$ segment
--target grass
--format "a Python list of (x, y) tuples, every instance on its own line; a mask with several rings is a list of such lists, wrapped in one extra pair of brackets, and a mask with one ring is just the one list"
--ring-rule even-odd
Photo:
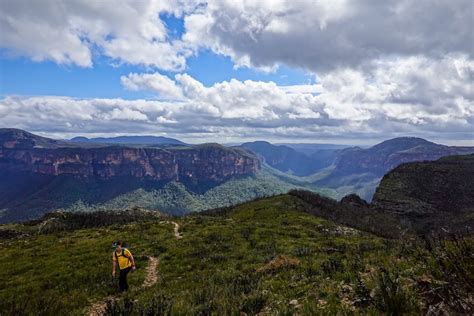
[[(34, 236), (16, 240), (1, 241), (0, 274), (0, 310), (8, 314), (44, 315), (63, 314), (81, 315), (85, 312), (90, 303), (115, 292), (111, 284), (111, 242), (118, 237), (128, 241), (128, 247), (138, 259), (139, 270), (128, 278), (132, 289), (107, 309), (109, 315), (128, 314), (139, 315), (237, 315), (243, 312), (251, 316), (263, 311), (271, 315), (290, 315), (296, 312), (301, 315), (330, 314), (421, 314), (430, 300), (423, 295), (416, 280), (427, 274), (434, 280), (442, 280), (446, 274), (443, 270), (455, 271), (450, 258), (464, 258), (469, 249), (459, 251), (449, 248), (451, 256), (440, 264), (424, 248), (410, 241), (389, 240), (342, 226), (305, 213), (294, 211), (302, 201), (291, 195), (282, 195), (239, 205), (231, 211), (215, 216), (195, 215), (175, 220), (181, 225), (182, 240), (175, 240), (172, 225), (151, 221)], [(146, 289), (138, 287), (144, 281), (145, 255), (160, 256), (158, 284)], [(472, 278), (470, 274), (464, 273), (463, 278)]]

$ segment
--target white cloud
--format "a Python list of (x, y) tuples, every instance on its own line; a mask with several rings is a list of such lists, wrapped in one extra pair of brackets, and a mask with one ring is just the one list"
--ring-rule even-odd
[(159, 13), (167, 13), (179, 15), (195, 6), (194, 1), (162, 0), (145, 0), (141, 1), (125, 0), (118, 1), (112, 0), (89, 1), (85, 0), (49, 0), (37, 1), (15, 0), (3, 0), (0, 5), (0, 45), (14, 53), (27, 56), (37, 61), (50, 60), (60, 64), (74, 64), (84, 67), (91, 67), (93, 63), (93, 54), (102, 54), (123, 63), (139, 64), (167, 70), (180, 70), (184, 69), (189, 51), (179, 43), (174, 43), (169, 40), (166, 27), (159, 17)]
[(415, 124), (425, 124), (433, 127), (448, 124), (460, 124), (467, 129), (472, 128), (471, 122), (474, 111), (474, 95), (471, 78), (474, 74), (474, 62), (465, 55), (449, 55), (440, 60), (434, 60), (421, 56), (405, 58), (387, 59), (374, 61), (370, 71), (366, 69), (362, 70), (343, 69), (332, 72), (323, 77), (321, 82), (322, 88), (319, 100), (327, 104), (325, 108), (330, 117), (338, 119), (367, 120), (380, 116), (385, 119), (403, 121)]
[(128, 108), (121, 109), (117, 108), (115, 108), (110, 112), (103, 117), (109, 120), (115, 120), (136, 121), (147, 121), (148, 119), (147, 115), (146, 115), (139, 111), (130, 109)]
[(265, 68), (271, 68), (279, 64), (285, 64), (315, 71), (319, 73), (341, 67), (356, 67), (370, 61), (392, 55), (403, 56), (412, 56), (423, 55), (437, 59), (447, 53), (462, 53), (474, 56), (474, 35), (472, 31), (473, 9), (471, 0), (442, 1), (420, 0), (351, 1), (341, 0), (280, 0), (254, 1), (238, 0), (216, 1), (210, 0), (205, 8), (185, 16), (186, 33), (183, 37), (184, 41), (198, 47), (206, 47), (220, 54), (230, 56), (238, 65)]
[[(62, 64), (75, 64), (85, 67), (93, 66), (93, 55), (104, 55), (120, 62), (150, 66), (164, 70), (181, 71), (185, 69), (187, 57), (203, 48), (208, 48), (219, 54), (230, 56), (238, 66), (252, 66), (268, 71), (282, 64), (323, 72), (340, 67), (356, 67), (387, 56), (413, 56), (424, 55), (431, 58), (439, 58), (448, 53), (464, 53), (472, 57), (474, 53), (472, 25), (473, 13), (471, 0), (442, 1), (420, 0), (353, 1), (341, 0), (272, 0), (258, 1), (236, 0), (102, 0), (98, 1), (78, 0), (45, 0), (41, 1), (5, 0), (0, 3), (0, 45), (14, 53), (27, 56), (37, 61), (50, 60)], [(184, 18), (185, 32), (182, 39), (171, 39), (159, 13), (172, 14)]]
[(472, 132), (474, 128), (474, 95), (471, 78), (474, 74), (474, 62), (467, 55), (451, 54), (440, 60), (435, 60), (421, 56), (373, 60), (370, 70), (343, 68), (329, 72), (319, 78), (319, 84), (283, 87), (271, 82), (243, 81), (233, 80), (221, 82), (207, 87), (187, 74), (177, 74), (174, 81), (160, 74), (132, 74), (122, 78), (122, 83), (130, 89), (145, 89), (160, 94), (171, 92), (180, 99), (142, 100), (102, 99), (77, 99), (62, 97), (7, 97), (0, 101), (0, 125), (64, 135), (84, 133), (116, 134), (121, 131), (130, 134), (166, 134), (194, 142), (256, 139), (304, 141), (319, 139), (352, 139), (356, 141), (366, 138), (384, 139), (404, 135), (472, 141)]
[[(58, 135), (77, 133), (168, 133), (184, 139), (208, 140), (237, 139), (299, 139), (346, 138), (360, 139), (377, 136), (381, 139), (401, 135), (471, 140), (474, 127), (474, 92), (472, 88), (474, 73), (472, 18), (472, 1), (389, 0), (385, 1), (264, 0), (260, 1), (230, 0), (209, 0), (206, 5), (198, 6), (199, 0), (88, 1), (84, 0), (47, 0), (41, 1), (5, 0), (0, 3), (0, 46), (13, 53), (27, 56), (37, 61), (50, 60), (60, 64), (74, 64), (84, 67), (92, 67), (94, 56), (104, 55), (118, 62), (145, 65), (148, 71), (165, 70), (180, 72), (173, 79), (158, 73), (131, 73), (120, 78), (123, 86), (130, 90), (150, 90), (158, 96), (158, 100), (82, 99), (63, 97), (24, 97), (8, 96), (0, 100), (0, 126), (11, 126)], [(317, 73), (317, 84), (307, 85), (279, 86), (273, 82), (241, 81), (233, 79), (206, 86), (185, 73), (187, 57), (205, 48), (232, 58), (236, 66), (256, 67), (267, 71), (284, 64)], [(158, 14), (168, 13), (184, 17), (185, 31), (182, 39), (173, 39)]]
[(148, 74), (142, 74), (132, 73), (127, 76), (123, 76), (120, 78), (123, 86), (129, 90), (135, 91), (142, 90), (151, 90), (156, 93), (163, 98), (178, 99), (183, 98), (182, 93), (180, 88), (178, 88), (175, 82), (167, 77), (158, 73)]
[[(231, 57), (237, 66), (249, 66), (271, 71), (280, 64), (299, 67), (320, 73), (340, 68), (354, 68), (390, 56), (406, 57), (423, 55), (430, 58), (441, 58), (448, 53), (462, 53), (472, 58), (474, 53), (472, 25), (473, 13), (471, 0), (442, 1), (420, 0), (353, 1), (341, 0), (272, 0), (258, 1), (236, 0), (102, 0), (98, 1), (78, 0), (47, 0), (41, 1), (5, 0), (1, 2), (0, 19), (0, 46), (14, 53), (27, 56), (37, 61), (52, 60), (61, 64), (75, 64), (85, 67), (93, 66), (93, 56), (104, 55), (122, 63), (137, 64), (172, 71), (184, 71), (188, 56), (206, 48)], [(159, 13), (172, 14), (184, 18), (185, 32), (182, 39), (169, 36), (166, 26), (159, 17)]]

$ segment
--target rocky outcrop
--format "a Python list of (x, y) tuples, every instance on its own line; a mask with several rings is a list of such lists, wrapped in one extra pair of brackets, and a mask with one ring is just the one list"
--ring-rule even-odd
[(395, 215), (373, 209), (366, 202), (356, 195), (349, 195), (339, 202), (335, 200), (325, 197), (313, 192), (302, 190), (292, 190), (288, 194), (298, 198), (307, 204), (302, 206), (302, 210), (313, 215), (361, 230), (370, 232), (381, 236), (393, 238), (401, 236), (402, 230), (400, 221)]
[(371, 207), (375, 210), (393, 214), (410, 222), (417, 231), (426, 232), (443, 228), (445, 231), (468, 233), (474, 233), (474, 178), (474, 155), (463, 155), (446, 157), (430, 162), (421, 162), (402, 164), (384, 176), (374, 196)]
[(384, 176), (374, 196), (372, 206), (395, 214), (412, 215), (428, 215), (443, 212), (455, 214), (469, 210), (474, 211), (474, 155), (444, 157), (434, 162), (421, 162), (402, 164)]
[(4, 134), (0, 133), (0, 172), (31, 172), (39, 174), (56, 176), (64, 174), (87, 178), (92, 177), (106, 179), (117, 177), (130, 177), (144, 178), (162, 181), (222, 181), (230, 177), (255, 173), (260, 167), (259, 160), (251, 154), (241, 149), (226, 148), (215, 144), (170, 148), (109, 146), (97, 147), (80, 147), (76, 144), (70, 146), (67, 142), (57, 141), (36, 136), (23, 131), (14, 130)]
[(370, 205), (368, 203), (356, 194), (349, 194), (341, 199), (340, 204), (351, 207), (358, 208), (362, 208), (367, 207)]
[(387, 237), (399, 237), (407, 232), (423, 235), (434, 233), (438, 235), (453, 234), (474, 235), (474, 154), (445, 157), (432, 162), (413, 162), (400, 165), (384, 176), (376, 192), (372, 203), (368, 203), (355, 194), (347, 195), (339, 202), (308, 191), (295, 190), (288, 193), (299, 198), (308, 204), (303, 207), (304, 211), (329, 220)]

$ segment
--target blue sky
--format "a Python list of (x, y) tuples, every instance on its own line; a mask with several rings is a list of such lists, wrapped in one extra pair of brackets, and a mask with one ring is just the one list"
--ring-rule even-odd
[[(131, 73), (154, 72), (157, 70), (142, 66), (123, 63), (119, 64), (113, 60), (99, 55), (94, 56), (92, 68), (86, 68), (75, 65), (62, 65), (50, 61), (36, 62), (26, 57), (14, 57), (7, 51), (3, 50), (0, 54), (1, 79), (0, 86), (0, 95), (57, 95), (86, 98), (123, 98), (127, 99), (140, 98), (155, 98), (153, 93), (142, 91), (127, 91), (120, 83), (120, 77)], [(275, 71), (267, 72), (247, 67), (235, 67), (231, 59), (227, 56), (219, 55), (209, 50), (204, 49), (191, 56), (187, 61), (186, 73), (198, 80), (206, 86), (210, 86), (217, 82), (227, 81), (233, 78), (242, 81), (246, 80), (261, 81), (272, 81), (280, 85), (293, 85), (314, 83), (314, 76), (310, 72), (282, 65)], [(171, 14), (161, 14), (160, 18), (168, 28), (169, 39), (180, 39), (184, 31), (183, 18), (178, 18)], [(173, 78), (176, 72), (160, 71), (164, 75)]]
[[(304, 142), (368, 144), (399, 136), (417, 136), (444, 143), (464, 145), (474, 144), (474, 99), (471, 92), (474, 73), (474, 36), (471, 28), (473, 18), (470, 0), (432, 2), (428, 0), (388, 0), (375, 7), (366, 2), (302, 1), (187, 0), (135, 1), (45, 0), (41, 1), (5, 0), (1, 4), (0, 19), (0, 126), (21, 128), (50, 137), (105, 136), (152, 134), (175, 137), (190, 142), (234, 142), (264, 139), (274, 142)], [(424, 12), (424, 19), (419, 19), (418, 12)]]
[[(99, 56), (94, 59), (94, 68), (85, 68), (74, 65), (59, 65), (50, 61), (36, 62), (24, 57), (12, 58), (4, 55), (0, 59), (0, 95), (61, 95), (73, 97), (92, 98), (154, 98), (154, 94), (150, 92), (139, 91), (135, 92), (124, 89), (120, 82), (120, 77), (130, 73), (153, 72), (142, 66), (124, 64), (117, 67), (111, 59)], [(235, 68), (229, 57), (218, 55), (208, 50), (204, 50), (188, 59), (186, 72), (205, 85), (210, 86), (217, 82), (227, 81), (233, 78), (239, 80), (272, 81), (280, 85), (293, 85), (314, 83), (314, 75), (299, 69), (282, 66), (274, 72), (266, 72), (246, 67)], [(175, 72), (160, 71), (160, 73), (173, 78)]]

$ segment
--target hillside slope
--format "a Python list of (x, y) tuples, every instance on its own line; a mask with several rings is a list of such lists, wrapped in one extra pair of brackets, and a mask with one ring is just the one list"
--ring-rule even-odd
[(4, 210), (0, 215), (0, 223), (14, 222), (38, 218), (46, 211), (60, 209), (73, 212), (81, 211), (88, 212), (103, 210), (124, 210), (134, 207), (138, 207), (153, 210), (160, 210), (170, 214), (177, 215), (236, 204), (262, 197), (285, 193), (292, 189), (309, 189), (326, 194), (331, 194), (331, 191), (320, 191), (312, 187), (307, 183), (286, 178), (265, 167), (251, 175), (231, 177), (221, 183), (202, 183), (197, 187), (191, 183), (186, 185), (178, 181), (161, 182), (139, 179), (131, 177), (118, 177), (111, 179), (85, 179), (63, 175), (58, 177), (46, 177), (33, 174), (0, 174), (0, 202)]
[(353, 227), (388, 237), (398, 237), (408, 232), (426, 236), (432, 234), (460, 234), (474, 235), (474, 155), (447, 156), (431, 162), (414, 162), (402, 164), (385, 175), (379, 185), (372, 202), (368, 203), (355, 194), (348, 195), (338, 201), (305, 190), (291, 190), (289, 194), (298, 197), (311, 205), (304, 210), (309, 213)]
[[(150, 219), (110, 226), (69, 230), (62, 228), (41, 233), (42, 221), (36, 224), (0, 226), (0, 231), (11, 230), (22, 234), (10, 234), (10, 239), (1, 239), (0, 274), (0, 310), (9, 314), (82, 315), (95, 303), (115, 293), (110, 277), (111, 263), (111, 242), (118, 238), (124, 239), (137, 259), (139, 269), (129, 277), (132, 290), (108, 306), (108, 313), (133, 315), (154, 314), (216, 314), (220, 315), (245, 313), (251, 316), (261, 312), (268, 314), (383, 314), (401, 313), (418, 314), (433, 310), (456, 313), (473, 311), (466, 302), (470, 287), (459, 273), (469, 271), (469, 261), (460, 260), (456, 267), (456, 278), (448, 279), (452, 262), (471, 252), (473, 243), (464, 243), (455, 247), (449, 242), (433, 245), (429, 251), (413, 240), (388, 240), (325, 220), (297, 210), (304, 210), (309, 204), (294, 196), (283, 195), (255, 201), (209, 215), (198, 215), (176, 219), (180, 227), (181, 239), (176, 239), (173, 225), (160, 219)], [(158, 283), (143, 288), (148, 257), (159, 258)], [(442, 258), (442, 270), (434, 258)]]

